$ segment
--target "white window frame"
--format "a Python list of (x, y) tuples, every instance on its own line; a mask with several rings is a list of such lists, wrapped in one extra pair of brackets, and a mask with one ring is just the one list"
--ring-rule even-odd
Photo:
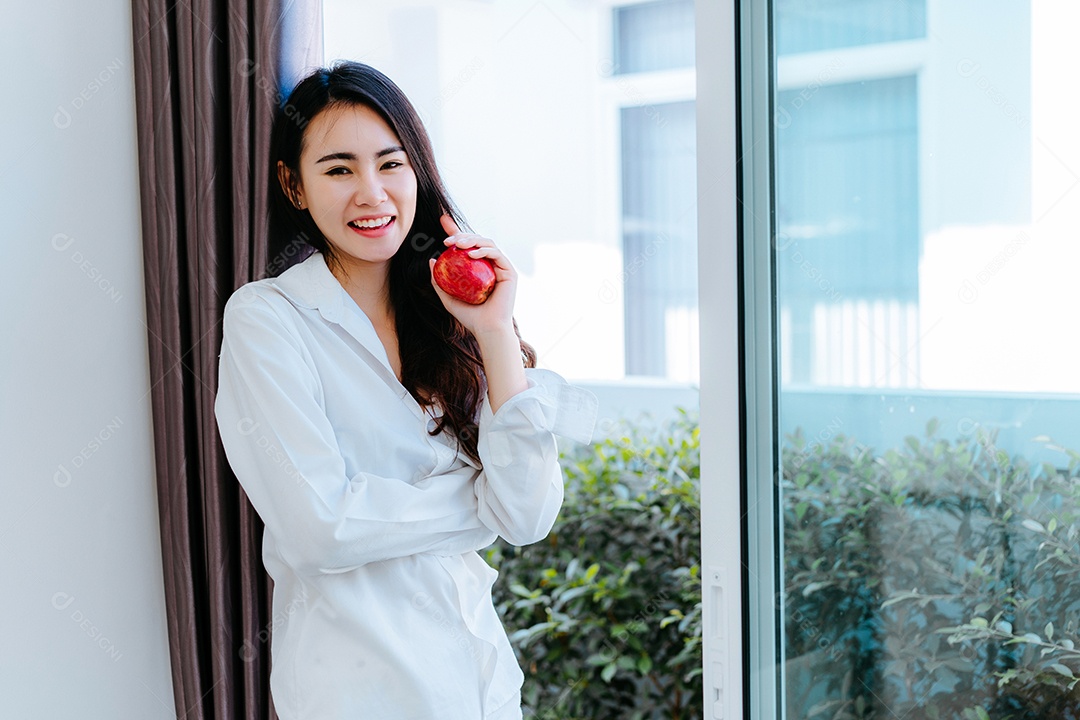
[[(771, 294), (770, 279), (753, 273), (756, 266), (768, 269), (768, 262), (755, 262), (755, 253), (768, 252), (770, 234), (769, 197), (771, 141), (768, 136), (771, 87), (768, 59), (768, 6), (735, 0), (697, 0), (695, 11), (697, 85), (698, 225), (700, 353), (701, 500), (704, 704), (705, 718), (727, 719), (776, 716), (775, 639), (774, 573), (748, 579), (752, 568), (773, 567), (774, 494), (760, 489), (772, 487), (772, 460), (771, 304), (760, 302)], [(747, 482), (763, 473), (767, 482)], [(757, 669), (758, 659), (769, 664)]]
[(701, 468), (704, 698), (706, 718), (779, 718), (783, 716), (784, 650), (781, 577), (783, 547), (778, 538), (779, 456), (775, 379), (777, 375), (773, 197), (774, 97), (777, 90), (921, 73), (928, 52), (926, 39), (801, 54), (773, 62), (769, 4), (747, 0), (698, 0), (696, 6), (699, 239), (699, 294), (701, 350)]

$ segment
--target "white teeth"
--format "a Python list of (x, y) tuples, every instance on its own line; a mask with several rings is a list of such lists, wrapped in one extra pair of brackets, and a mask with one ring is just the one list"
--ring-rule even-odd
[(392, 216), (383, 216), (385, 217), (351, 221), (349, 225), (360, 228), (376, 228), (381, 227), (391, 222)]

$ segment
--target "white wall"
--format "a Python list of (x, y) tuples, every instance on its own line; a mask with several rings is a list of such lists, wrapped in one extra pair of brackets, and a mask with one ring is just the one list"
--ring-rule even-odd
[(930, 83), (948, 102), (939, 102), (940, 114), (953, 120), (931, 126), (940, 128), (926, 152), (932, 155), (946, 147), (951, 154), (924, 169), (922, 177), (938, 184), (926, 192), (941, 196), (930, 205), (933, 221), (927, 227), (920, 266), (921, 379), (923, 388), (1033, 393), (1080, 393), (1072, 318), (1077, 307), (1075, 275), (1080, 258), (1080, 188), (1080, 138), (1075, 131), (1077, 102), (1072, 87), (1080, 50), (1071, 33), (1080, 21), (1080, 11), (1074, 3), (1029, 3), (992, 12), (972, 3), (941, 2), (934, 6), (942, 39)]
[(130, 0), (101, 0), (91, 3), (38, 0), (28, 3), (5, 2), (0, 35), (4, 132), (0, 134), (0, 207), (3, 219), (5, 274), (0, 291), (0, 456), (4, 457), (0, 529), (2, 648), (0, 652), (0, 716), (16, 718), (175, 718), (168, 656), (151, 431), (134, 117)]

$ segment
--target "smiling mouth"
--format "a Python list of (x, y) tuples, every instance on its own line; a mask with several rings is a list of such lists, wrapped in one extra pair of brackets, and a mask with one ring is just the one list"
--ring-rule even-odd
[(384, 227), (394, 220), (394, 216), (389, 215), (378, 218), (351, 221), (347, 224), (355, 229), (364, 230), (369, 230), (378, 229)]

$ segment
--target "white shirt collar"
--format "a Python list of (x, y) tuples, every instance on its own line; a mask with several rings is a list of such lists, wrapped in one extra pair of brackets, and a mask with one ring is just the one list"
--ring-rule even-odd
[(286, 270), (279, 276), (269, 281), (296, 305), (318, 311), (327, 322), (339, 325), (353, 337), (378, 363), (385, 375), (384, 379), (403, 396), (409, 393), (398, 381), (391, 367), (384, 347), (367, 315), (359, 308), (327, 266), (323, 254), (316, 250), (309, 257)]
[(343, 308), (344, 289), (328, 268), (321, 252), (315, 250), (306, 259), (294, 265), (275, 278), (270, 279), (272, 284), (276, 286), (296, 304), (311, 309), (319, 309), (322, 315), (330, 322), (339, 322)]

